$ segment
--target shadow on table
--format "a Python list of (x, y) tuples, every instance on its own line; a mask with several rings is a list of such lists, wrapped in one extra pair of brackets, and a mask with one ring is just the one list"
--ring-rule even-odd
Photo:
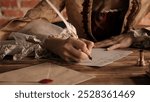
[(140, 75), (132, 77), (131, 78), (135, 84), (140, 85), (150, 85), (150, 77), (147, 76), (149, 75), (143, 74), (141, 75)]

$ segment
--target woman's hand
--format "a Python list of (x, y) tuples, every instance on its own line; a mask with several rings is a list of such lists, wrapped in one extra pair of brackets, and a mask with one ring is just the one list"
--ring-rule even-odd
[(125, 48), (129, 47), (132, 43), (133, 41), (133, 37), (131, 35), (127, 34), (123, 34), (116, 36), (106, 40), (95, 43), (95, 47), (107, 47), (107, 50), (112, 50), (120, 48)]
[(66, 39), (66, 40), (54, 38), (50, 38), (45, 41), (46, 48), (52, 52), (58, 55), (63, 59), (68, 62), (71, 61), (80, 62), (82, 60), (88, 59), (88, 54), (89, 56), (91, 52), (93, 47), (94, 47), (94, 43), (90, 41), (84, 39), (80, 39), (72, 38), (73, 37)]

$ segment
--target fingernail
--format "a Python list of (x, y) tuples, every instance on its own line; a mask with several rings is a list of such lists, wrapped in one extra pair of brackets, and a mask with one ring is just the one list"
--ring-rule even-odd
[(106, 48), (107, 51), (111, 50), (109, 49), (111, 48)]

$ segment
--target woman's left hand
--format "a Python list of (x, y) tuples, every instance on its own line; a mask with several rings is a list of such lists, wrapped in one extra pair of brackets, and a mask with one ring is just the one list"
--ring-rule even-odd
[(95, 47), (107, 47), (107, 50), (112, 50), (120, 48), (125, 48), (129, 47), (132, 43), (133, 42), (133, 38), (132, 35), (126, 34), (122, 34), (114, 37), (112, 37), (109, 39), (98, 42), (95, 43)]

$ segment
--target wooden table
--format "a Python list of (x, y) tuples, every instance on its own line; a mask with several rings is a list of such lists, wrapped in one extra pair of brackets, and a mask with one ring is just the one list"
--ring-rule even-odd
[[(115, 62), (104, 67), (91, 67), (78, 65), (62, 64), (58, 62), (54, 61), (53, 62), (74, 70), (84, 73), (97, 76), (96, 77), (96, 78), (86, 81), (80, 84), (87, 85), (102, 85), (106, 84), (111, 85), (132, 85), (136, 84), (141, 85), (145, 85), (150, 84), (150, 77), (147, 76), (145, 72), (148, 68), (148, 66), (142, 67), (140, 67), (136, 66), (136, 63), (139, 52), (136, 50), (133, 51), (135, 52), (126, 57), (120, 60), (116, 61)], [(14, 70), (22, 68), (29, 66), (38, 64), (49, 61), (50, 60), (45, 59), (41, 59), (39, 60), (27, 58), (28, 59), (26, 59), (19, 61), (6, 60), (0, 61), (0, 73), (3, 73), (12, 70)], [(145, 51), (145, 61), (150, 60), (150, 53), (149, 51)]]

